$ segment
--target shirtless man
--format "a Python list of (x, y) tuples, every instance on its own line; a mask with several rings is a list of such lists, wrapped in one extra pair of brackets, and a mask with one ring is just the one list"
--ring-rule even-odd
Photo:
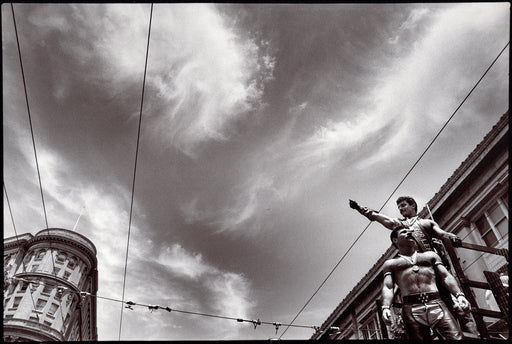
[[(422, 219), (417, 216), (417, 205), (414, 199), (408, 196), (403, 196), (398, 198), (396, 202), (403, 219), (393, 218), (366, 207), (361, 207), (354, 201), (350, 200), (350, 207), (355, 209), (372, 221), (377, 221), (388, 229), (410, 228), (415, 239), (420, 252), (434, 251), (440, 256), (442, 261), (449, 270), (450, 268), (448, 258), (443, 254), (444, 248), (442, 244), (434, 242), (432, 238), (449, 238), (455, 247), (460, 246), (461, 240), (457, 235), (444, 231), (440, 227), (435, 221), (428, 219)], [(469, 308), (465, 313), (462, 309), (440, 284), (441, 297), (450, 310), (454, 311), (457, 318), (464, 331), (475, 335), (479, 335), (476, 325), (469, 312)]]
[(412, 235), (412, 230), (408, 228), (402, 228), (391, 232), (391, 240), (399, 250), (399, 257), (388, 260), (383, 264), (384, 282), (382, 293), (383, 305), (383, 319), (386, 324), (391, 325), (391, 314), (390, 307), (394, 294), (394, 283), (398, 284), (402, 294), (402, 315), (409, 339), (430, 339), (430, 329), (434, 330), (445, 339), (462, 339), (462, 332), (457, 322), (444, 303), (440, 298), (436, 282), (436, 272), (442, 284), (455, 296), (461, 308), (468, 309), (469, 303), (459, 288), (454, 278), (447, 270), (436, 253), (432, 251), (418, 252), (416, 242)]

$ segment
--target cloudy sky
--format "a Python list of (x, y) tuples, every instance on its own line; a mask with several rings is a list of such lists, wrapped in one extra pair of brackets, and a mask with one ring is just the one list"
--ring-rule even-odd
[[(125, 300), (195, 312), (289, 324), (369, 222), (348, 207), (348, 198), (378, 209), (509, 40), (510, 16), (508, 3), (463, 4), (311, 5), (155, 4), (153, 14), (126, 278)], [(91, 239), (98, 249), (99, 296), (121, 299), (129, 222), (131, 194), (150, 10), (150, 4), (18, 4), (14, 6), (49, 226), (73, 229)], [(398, 217), (394, 200), (400, 195), (413, 195), (422, 207), (438, 190), (508, 108), (509, 52), (508, 48), (382, 211)], [(35, 233), (45, 228), (44, 218), (10, 5), (2, 4), (2, 16), (4, 180), (18, 233)], [(138, 308), (123, 311), (121, 340), (264, 339), (277, 337), (274, 327), (199, 316)], [(293, 324), (312, 326), (320, 325), (389, 246), (388, 231), (373, 223)], [(118, 340), (121, 312), (120, 303), (98, 299), (98, 340)], [(291, 327), (282, 338), (308, 339), (314, 330)], [(4, 238), (15, 235), (4, 195)]]

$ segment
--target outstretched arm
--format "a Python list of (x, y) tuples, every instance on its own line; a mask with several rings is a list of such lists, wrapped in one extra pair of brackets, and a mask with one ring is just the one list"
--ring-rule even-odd
[(440, 258), (437, 254), (433, 253), (435, 257), (434, 265), (440, 279), (445, 287), (454, 295), (462, 309), (465, 310), (469, 308), (469, 303), (460, 289), (454, 277), (450, 274), (446, 268), (442, 263)]
[(380, 223), (385, 227), (391, 230), (400, 223), (399, 221), (386, 215), (382, 214), (375, 210), (370, 209), (366, 207), (362, 207), (357, 204), (357, 202), (350, 200), (350, 207), (356, 210), (371, 221), (376, 221)]

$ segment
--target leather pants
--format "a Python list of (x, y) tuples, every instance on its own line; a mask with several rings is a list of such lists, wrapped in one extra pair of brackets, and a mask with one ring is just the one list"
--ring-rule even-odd
[(445, 339), (453, 339), (458, 340), (462, 339), (462, 332), (457, 322), (446, 306), (444, 302), (439, 299), (433, 299), (424, 304), (406, 304), (402, 306), (402, 314), (409, 340), (410, 339), (420, 339), (418, 340), (430, 339), (431, 335), (430, 329), (435, 331)]

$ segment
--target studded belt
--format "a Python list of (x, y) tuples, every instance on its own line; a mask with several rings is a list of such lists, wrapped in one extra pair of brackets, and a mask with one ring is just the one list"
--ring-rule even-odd
[(423, 293), (415, 294), (404, 296), (402, 297), (402, 301), (404, 305), (408, 304), (410, 305), (411, 304), (426, 303), (432, 300), (440, 299), (439, 293), (437, 292), (426, 292), (428, 293)]

